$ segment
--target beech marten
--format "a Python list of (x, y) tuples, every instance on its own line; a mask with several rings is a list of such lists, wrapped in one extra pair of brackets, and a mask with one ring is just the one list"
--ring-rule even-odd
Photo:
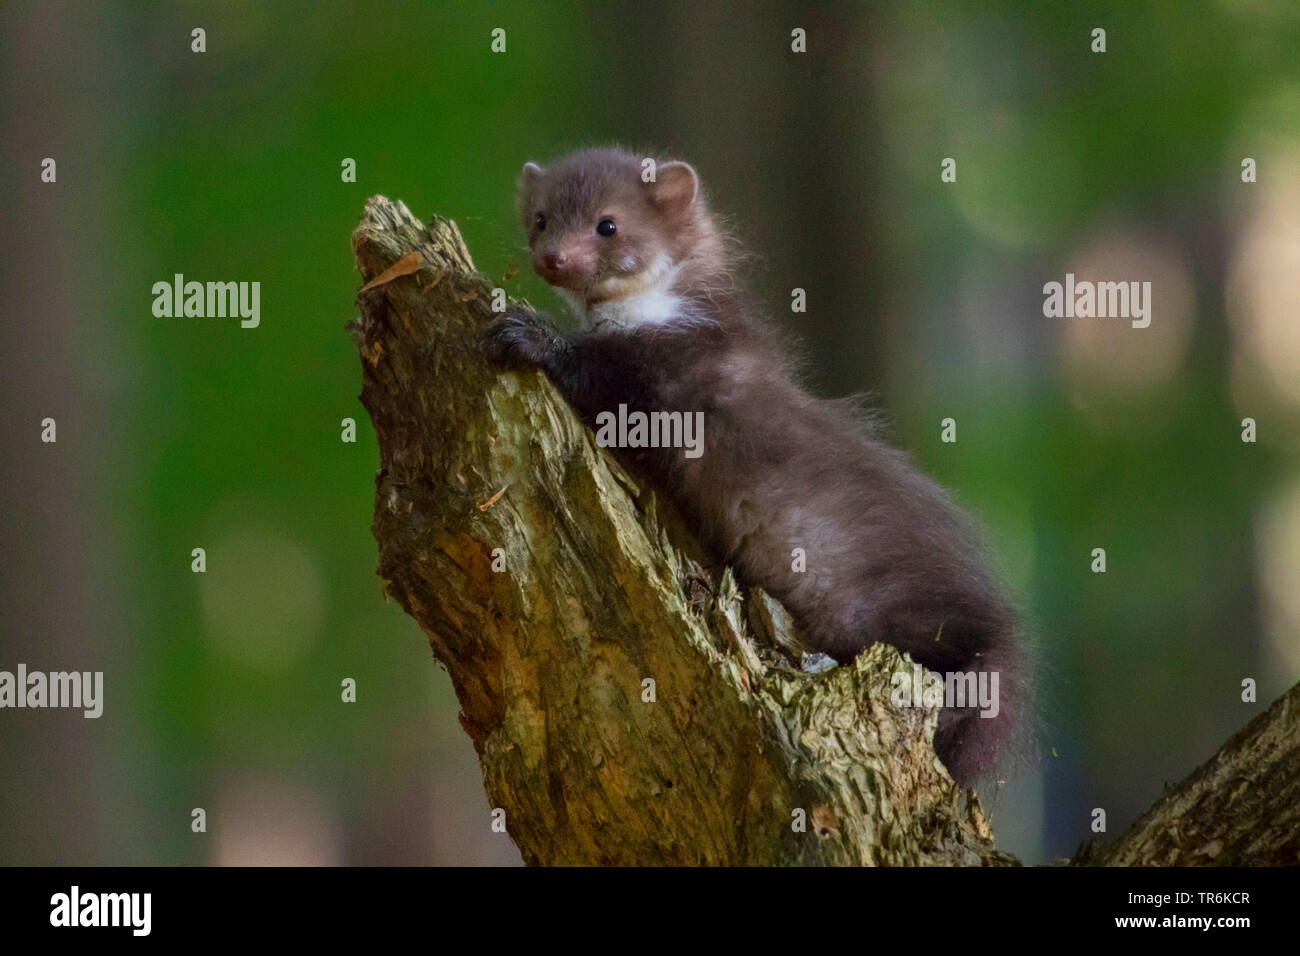
[[(678, 447), (640, 451), (636, 462), (674, 502), (714, 558), (731, 566), (742, 585), (761, 587), (785, 605), (814, 647), (845, 664), (877, 640), (893, 644), (933, 671), (997, 674), (998, 716), (981, 718), (975, 705), (942, 710), (934, 746), (956, 781), (967, 784), (992, 772), (1016, 725), (1023, 684), (1015, 612), (983, 559), (971, 526), (944, 491), (874, 433), (850, 404), (813, 398), (796, 383), (791, 357), (748, 301), (734, 277), (734, 254), (709, 213), (695, 169), (683, 161), (649, 161), (613, 148), (576, 152), (545, 167), (526, 163), (519, 181), (519, 202), (535, 271), (574, 306), (583, 329), (567, 335), (531, 309), (516, 309), (492, 325), (485, 346), (489, 358), (504, 366), (542, 368), (589, 425), (624, 404), (630, 411), (704, 413), (703, 453), (690, 458)], [(800, 569), (795, 549), (806, 555), (806, 569)]]

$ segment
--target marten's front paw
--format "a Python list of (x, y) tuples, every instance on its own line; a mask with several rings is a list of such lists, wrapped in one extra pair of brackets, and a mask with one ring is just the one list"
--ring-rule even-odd
[(489, 361), (502, 366), (515, 368), (542, 365), (556, 352), (561, 340), (559, 334), (538, 313), (524, 309), (515, 309), (495, 322), (488, 328), (484, 344), (484, 353)]

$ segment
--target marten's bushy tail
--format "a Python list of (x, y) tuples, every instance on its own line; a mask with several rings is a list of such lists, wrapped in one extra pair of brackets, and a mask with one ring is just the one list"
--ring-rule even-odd
[(954, 779), (964, 786), (971, 786), (977, 781), (988, 777), (1011, 756), (1021, 732), (1029, 695), (1025, 665), (1014, 645), (1009, 642), (991, 646), (968, 664), (968, 670), (998, 674), (997, 711), (996, 716), (982, 716), (978, 706), (945, 707), (940, 715), (934, 741), (935, 750)]

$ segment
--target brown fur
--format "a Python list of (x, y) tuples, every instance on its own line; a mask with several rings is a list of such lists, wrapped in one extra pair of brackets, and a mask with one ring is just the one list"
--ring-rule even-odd
[[(621, 324), (563, 336), (533, 312), (514, 313), (495, 325), (489, 337), (490, 355), (509, 364), (542, 366), (588, 422), (623, 403), (632, 410), (704, 412), (704, 454), (692, 460), (679, 449), (646, 449), (635, 460), (674, 499), (701, 541), (746, 584), (761, 586), (784, 604), (816, 647), (844, 663), (877, 640), (893, 644), (937, 672), (998, 670), (1001, 714), (981, 719), (973, 709), (943, 711), (935, 747), (957, 780), (967, 782), (989, 772), (1002, 754), (1021, 710), (1023, 677), (1012, 605), (987, 567), (971, 525), (943, 490), (863, 425), (844, 403), (814, 399), (796, 383), (791, 359), (739, 291), (725, 243), (714, 225), (693, 170), (681, 163), (657, 183), (642, 183), (640, 158), (613, 150), (595, 150), (567, 156), (543, 171), (527, 169), (521, 181), (521, 212), (540, 275), (566, 288), (594, 314), (609, 306), (591, 293), (612, 276), (636, 288), (637, 274), (665, 255), (675, 269), (655, 300), (675, 303), (669, 320), (636, 323), (636, 293)], [(619, 225), (616, 236), (597, 235), (594, 225), (608, 215)], [(563, 252), (568, 271), (547, 270), (544, 256)], [(806, 553), (806, 571), (791, 568), (796, 547)], [(546, 216), (546, 229), (536, 229), (538, 212)]]

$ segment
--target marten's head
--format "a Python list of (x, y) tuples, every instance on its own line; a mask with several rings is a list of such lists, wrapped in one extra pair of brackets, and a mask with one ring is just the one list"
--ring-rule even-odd
[(710, 258), (721, 259), (721, 248), (705, 205), (697, 173), (683, 161), (658, 162), (614, 149), (594, 149), (573, 153), (545, 167), (530, 162), (524, 165), (518, 186), (522, 222), (528, 233), (533, 269), (588, 318), (628, 325), (669, 321), (679, 309), (684, 289)]

